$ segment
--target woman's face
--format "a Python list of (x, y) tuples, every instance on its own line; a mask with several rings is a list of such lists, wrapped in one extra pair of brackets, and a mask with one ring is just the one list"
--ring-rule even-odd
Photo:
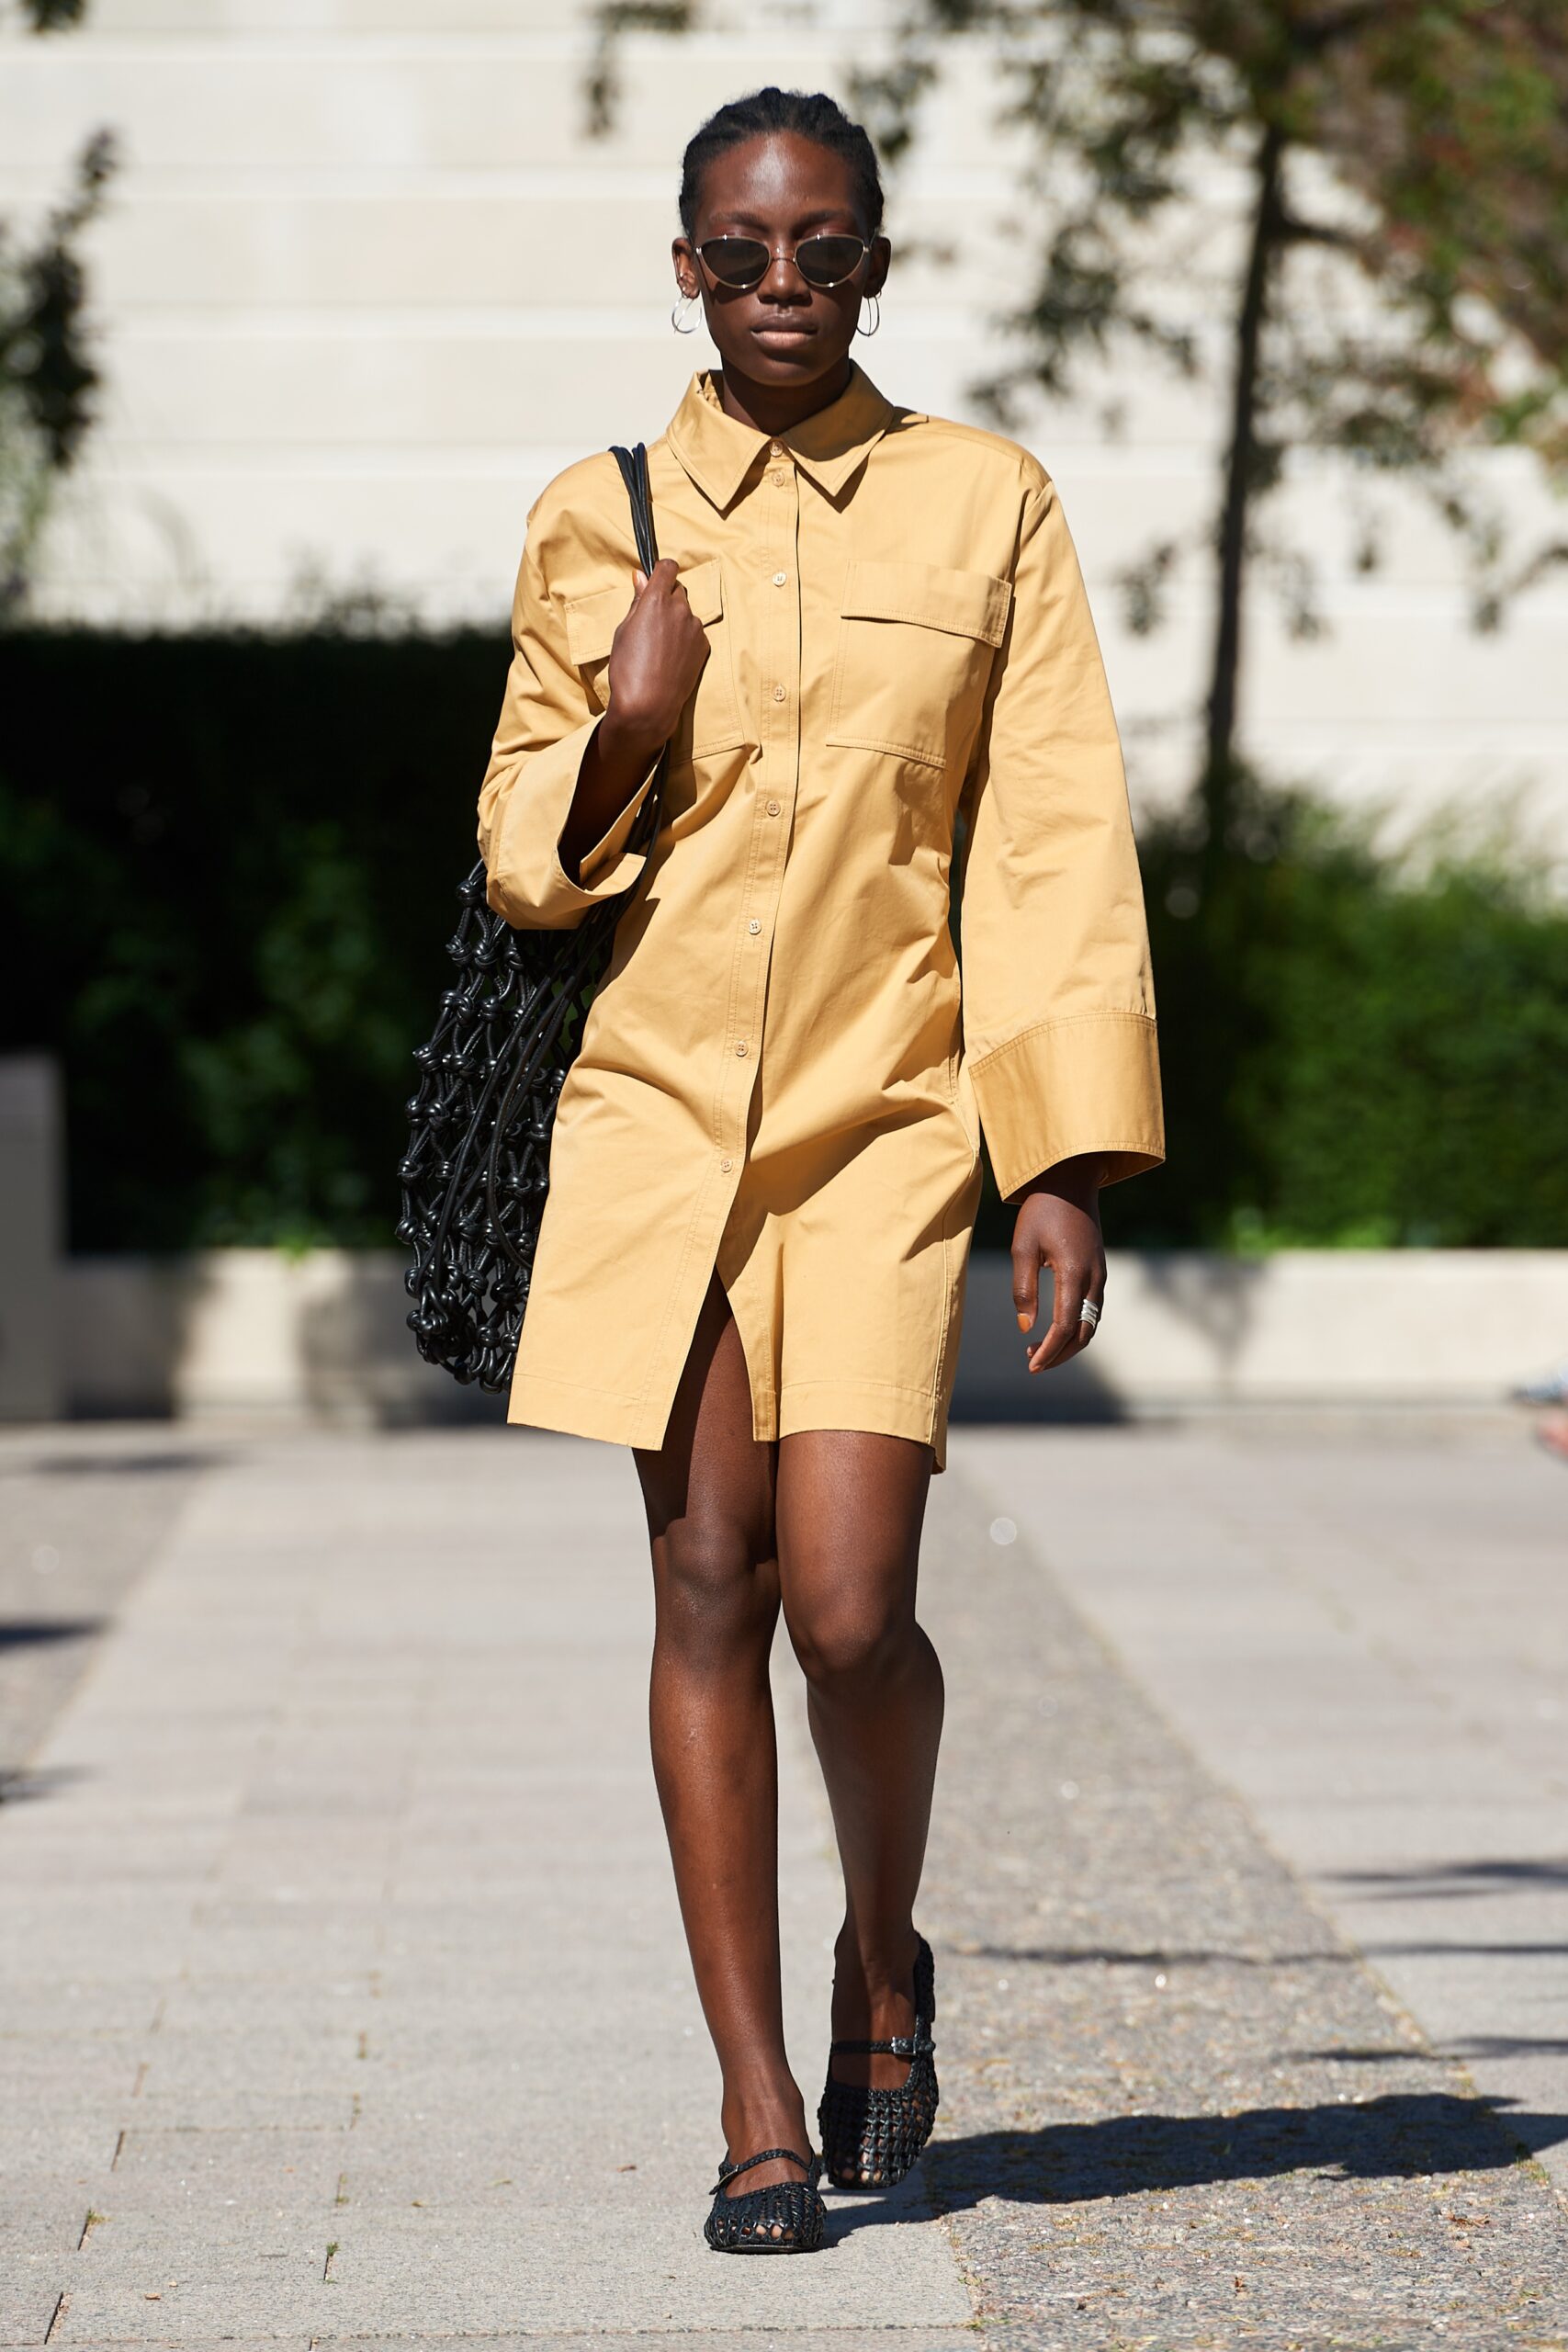
[[(846, 159), (797, 133), (763, 134), (715, 157), (704, 174), (694, 237), (678, 236), (672, 247), (677, 282), (683, 296), (701, 295), (708, 329), (724, 368), (739, 377), (774, 386), (807, 386), (842, 367), (864, 299), (881, 290), (892, 254), (887, 239), (879, 236), (847, 280), (826, 289), (807, 285), (791, 258), (797, 243), (816, 235), (865, 236), (866, 225), (857, 211), (853, 176)], [(753, 238), (768, 245), (772, 258), (759, 284), (738, 290), (716, 284), (694, 248), (719, 236)]]

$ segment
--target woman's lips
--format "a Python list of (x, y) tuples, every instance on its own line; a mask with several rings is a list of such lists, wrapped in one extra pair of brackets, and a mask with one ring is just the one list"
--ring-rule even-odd
[(812, 337), (817, 330), (808, 327), (779, 323), (756, 326), (751, 331), (755, 338), (763, 341), (801, 342)]

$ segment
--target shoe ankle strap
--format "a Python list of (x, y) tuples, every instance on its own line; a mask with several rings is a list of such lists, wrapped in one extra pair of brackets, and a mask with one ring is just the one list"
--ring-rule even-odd
[(922, 2033), (918, 2030), (913, 2034), (882, 2041), (836, 2040), (830, 2043), (830, 2053), (864, 2055), (889, 2054), (908, 2060), (934, 2052), (934, 2041), (929, 2033)]
[(807, 2176), (807, 2186), (814, 2186), (820, 2159), (816, 2156), (803, 2157), (795, 2151), (782, 2146), (764, 2150), (731, 2165), (727, 2159), (721, 2165), (719, 2177), (710, 2194), (716, 2194), (739, 2175), (770, 2161), (786, 2160), (801, 2166)]

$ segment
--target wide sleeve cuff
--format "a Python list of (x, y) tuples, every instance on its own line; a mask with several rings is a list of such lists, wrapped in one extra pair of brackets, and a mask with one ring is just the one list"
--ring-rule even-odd
[(571, 811), (584, 753), (604, 714), (600, 713), (559, 740), (526, 756), (480, 839), (487, 872), (487, 900), (491, 909), (518, 929), (572, 929), (596, 906), (617, 897), (637, 879), (647, 854), (627, 853), (625, 845), (636, 818), (658, 774), (656, 758), (606, 833), (581, 860), (581, 883), (570, 878), (561, 861), (560, 842)]
[(967, 1065), (996, 1182), (1004, 1201), (1034, 1176), (1069, 1158), (1093, 1153), (1106, 1160), (1106, 1182), (1118, 1181), (1162, 1163), (1165, 1147), (1156, 1023), (1143, 1013), (1107, 1012), (1041, 1023)]

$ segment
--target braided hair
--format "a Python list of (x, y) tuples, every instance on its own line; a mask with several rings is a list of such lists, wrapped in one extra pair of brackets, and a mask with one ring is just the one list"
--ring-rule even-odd
[(850, 166), (864, 234), (874, 238), (881, 230), (884, 198), (876, 155), (869, 135), (828, 94), (783, 89), (770, 85), (719, 107), (697, 130), (684, 150), (679, 205), (682, 231), (694, 237), (704, 174), (715, 157), (757, 137), (782, 132), (797, 134), (844, 158)]

